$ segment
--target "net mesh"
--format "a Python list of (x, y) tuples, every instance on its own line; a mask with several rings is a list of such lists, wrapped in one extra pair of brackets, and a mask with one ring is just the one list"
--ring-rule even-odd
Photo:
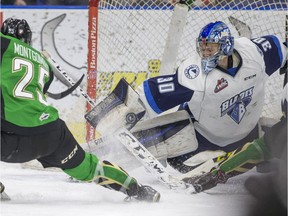
[[(97, 91), (96, 95), (98, 103), (100, 101), (110, 93), (121, 78), (125, 77), (128, 82), (135, 88), (147, 78), (157, 76), (159, 72), (167, 38), (170, 24), (173, 14), (173, 9), (176, 1), (157, 1), (135, 0), (126, 1), (122, 0), (99, 1), (98, 30), (98, 49), (97, 60), (98, 64), (97, 71)], [(175, 63), (174, 69), (196, 49), (195, 40), (201, 28), (208, 23), (220, 20), (227, 24), (236, 38), (241, 36), (252, 37), (261, 36), (267, 34), (276, 34), (284, 41), (287, 35), (287, 4), (286, 0), (249, 0), (245, 1), (241, 0), (196, 0), (190, 6)], [(277, 73), (270, 78), (266, 86), (265, 106), (263, 112), (264, 117), (278, 118), (281, 116), (280, 103), (282, 92), (283, 77)], [(172, 73), (171, 70), (166, 73)], [(193, 2), (188, 0), (189, 3)]]

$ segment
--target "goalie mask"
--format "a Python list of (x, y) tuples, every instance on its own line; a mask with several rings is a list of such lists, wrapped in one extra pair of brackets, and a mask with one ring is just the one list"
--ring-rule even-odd
[(234, 37), (231, 36), (231, 32), (226, 24), (220, 21), (214, 23), (210, 23), (202, 28), (196, 41), (197, 51), (201, 58), (202, 69), (206, 75), (213, 70), (218, 64), (220, 56), (228, 56), (232, 54), (234, 46)]
[(19, 20), (20, 19), (7, 18), (3, 23), (1, 28), (1, 32), (5, 35), (11, 36), (16, 38), (30, 45), (31, 45), (32, 32), (26, 20), (25, 19)]

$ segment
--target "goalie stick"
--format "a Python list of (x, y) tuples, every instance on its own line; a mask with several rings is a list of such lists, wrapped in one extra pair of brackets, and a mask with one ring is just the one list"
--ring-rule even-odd
[(175, 68), (177, 57), (180, 41), (181, 43), (181, 36), (182, 36), (187, 19), (188, 11), (189, 7), (184, 2), (180, 2), (175, 5), (172, 16), (168, 34), (161, 62), (161, 66), (160, 69), (159, 74), (163, 75), (166, 74), (170, 74), (175, 72)]
[(232, 16), (229, 16), (228, 18), (230, 22), (236, 29), (239, 35), (239, 36), (244, 37), (251, 38), (252, 36), (252, 32), (250, 27), (245, 23), (239, 20)]
[[(181, 180), (168, 174), (167, 170), (164, 167), (141, 143), (125, 128), (122, 128), (116, 131), (116, 136), (123, 145), (141, 162), (144, 167), (152, 173), (155, 174), (158, 179), (163, 183), (170, 188), (177, 189), (184, 189), (186, 190), (188, 186)], [(65, 70), (60, 67), (55, 60), (51, 57), (47, 51), (42, 51), (42, 54), (48, 62), (52, 68), (54, 70), (58, 71), (63, 77), (65, 79), (72, 85), (75, 83), (69, 76)], [(84, 91), (79, 85), (77, 88), (81, 93), (81, 94), (93, 108), (96, 104)], [(195, 192), (194, 187), (191, 185), (190, 189), (191, 193)]]
[[(209, 159), (206, 161), (198, 165), (196, 165), (194, 169), (186, 173), (182, 173), (178, 175), (177, 174), (178, 181), (180, 181), (184, 178), (187, 178), (192, 177), (190, 178), (196, 177), (203, 174), (204, 173), (208, 172), (213, 168), (219, 164), (219, 163), (224, 161), (228, 159), (232, 152), (226, 152), (228, 153), (223, 153), (222, 155)], [(109, 144), (113, 139), (109, 136), (102, 136), (97, 139), (91, 140), (90, 143), (94, 145), (95, 149), (92, 150), (95, 151), (96, 151), (104, 147), (107, 143)], [(134, 142), (139, 142), (138, 138), (137, 141)], [(132, 133), (133, 137), (135, 136)], [(156, 157), (155, 160), (157, 160), (158, 161)], [(147, 150), (146, 147), (145, 150)], [(129, 151), (131, 150), (129, 149), (128, 149)]]
[(185, 189), (189, 191), (189, 193), (194, 193), (195, 191), (193, 186), (189, 187), (190, 185), (189, 186), (181, 180), (171, 175), (167, 172), (165, 167), (142, 145), (126, 128), (121, 128), (116, 131), (116, 136), (119, 141), (142, 163), (145, 167), (146, 168), (156, 176), (160, 181), (166, 185), (171, 189)]

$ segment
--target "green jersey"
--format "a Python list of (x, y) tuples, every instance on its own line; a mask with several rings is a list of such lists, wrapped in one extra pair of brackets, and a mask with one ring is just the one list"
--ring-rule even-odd
[(46, 92), (53, 79), (53, 75), (47, 61), (43, 58), (39, 52), (27, 44), (15, 38), (1, 34), (1, 80), (0, 84), (1, 86), (1, 119), (2, 125), (8, 122), (9, 125), (14, 125), (20, 127), (28, 128), (42, 126), (52, 122), (58, 119), (58, 111), (47, 103), (45, 92)]

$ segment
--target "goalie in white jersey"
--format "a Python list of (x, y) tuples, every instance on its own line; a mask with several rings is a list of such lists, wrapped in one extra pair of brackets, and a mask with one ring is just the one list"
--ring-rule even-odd
[[(141, 104), (144, 108), (146, 117), (153, 118), (164, 112), (180, 105), (180, 109), (187, 111), (192, 121), (190, 128), (186, 135), (192, 134), (196, 138), (184, 143), (177, 151), (178, 140), (173, 143), (170, 139), (169, 130), (173, 132), (173, 123), (158, 133), (162, 136), (161, 142), (166, 140), (166, 150), (159, 144), (151, 143), (151, 139), (157, 140), (156, 134), (141, 140), (141, 135), (137, 136), (144, 146), (159, 159), (163, 159), (163, 150), (166, 159), (170, 165), (181, 172), (187, 172), (196, 167), (188, 166), (185, 162), (200, 152), (220, 150), (225, 152), (229, 152), (258, 137), (258, 123), (264, 103), (265, 83), (269, 76), (285, 65), (287, 57), (287, 47), (283, 45), (277, 36), (269, 35), (253, 39), (243, 38), (234, 39), (229, 29), (225, 23), (218, 21), (203, 27), (196, 41), (198, 51), (181, 63), (175, 74), (159, 76), (146, 80), (136, 91)], [(140, 119), (142, 112), (135, 112), (135, 103), (129, 106), (129, 94), (126, 104)], [(101, 128), (101, 122), (98, 118), (99, 127)], [(105, 115), (111, 112), (106, 110)], [(171, 123), (176, 119), (170, 119)]]
[(244, 38), (234, 39), (231, 35), (229, 28), (222, 22), (215, 22), (207, 25), (202, 29), (196, 42), (197, 46), (197, 52), (182, 63), (175, 74), (148, 79), (141, 86), (142, 90), (138, 91), (147, 111), (150, 117), (181, 104), (192, 116), (198, 144), (198, 148), (194, 151), (185, 155), (167, 160), (173, 167), (184, 167), (179, 165), (197, 152), (205, 150), (214, 150), (218, 149), (226, 151), (230, 151), (241, 145), (245, 144), (249, 140), (253, 140), (258, 134), (257, 124), (263, 107), (265, 90), (264, 89), (265, 82), (269, 76), (285, 64), (287, 52), (287, 48), (282, 44), (276, 36), (268, 36), (252, 39)]

